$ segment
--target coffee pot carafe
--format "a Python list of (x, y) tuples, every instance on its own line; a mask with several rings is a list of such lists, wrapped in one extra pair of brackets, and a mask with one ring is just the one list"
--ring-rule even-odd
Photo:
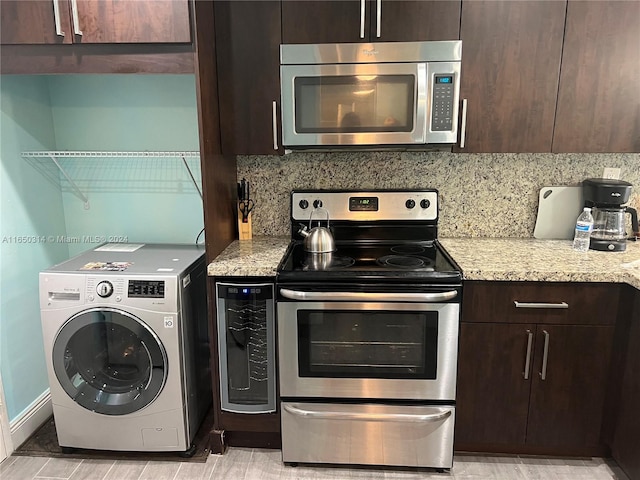
[(594, 219), (594, 224), (590, 242), (590, 249), (608, 251), (625, 251), (628, 237), (626, 230), (626, 215), (630, 214), (633, 233), (632, 240), (640, 236), (637, 213), (635, 209), (624, 205), (629, 199), (631, 193), (632, 185), (625, 181), (609, 179), (590, 178), (583, 181), (583, 192), (586, 206), (591, 207)]

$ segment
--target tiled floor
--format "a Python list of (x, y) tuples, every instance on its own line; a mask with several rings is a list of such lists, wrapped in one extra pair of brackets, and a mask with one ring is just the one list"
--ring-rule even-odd
[(298, 479), (329, 480), (363, 479), (367, 480), (395, 479), (514, 480), (629, 480), (616, 465), (597, 458), (579, 460), (551, 459), (524, 457), (478, 456), (456, 455), (451, 473), (440, 473), (430, 470), (412, 470), (307, 466), (290, 467), (282, 464), (280, 451), (243, 448), (230, 448), (225, 455), (211, 455), (205, 463), (149, 462), (90, 460), (12, 456), (0, 464), (0, 480), (58, 479), (81, 480), (186, 480), (196, 479), (207, 480), (294, 480)]

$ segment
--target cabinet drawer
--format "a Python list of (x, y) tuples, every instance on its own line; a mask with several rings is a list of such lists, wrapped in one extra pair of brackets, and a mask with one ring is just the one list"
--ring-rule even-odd
[(455, 407), (448, 406), (357, 404), (296, 403), (282, 402), (282, 457), (284, 462), (323, 463), (442, 468), (451, 468), (453, 460), (453, 443)]
[(620, 285), (599, 283), (561, 283), (539, 282), (501, 282), (469, 281), (465, 283), (463, 292), (462, 315), (463, 321), (470, 322), (540, 323), (547, 324), (609, 325), (615, 324), (620, 294)]

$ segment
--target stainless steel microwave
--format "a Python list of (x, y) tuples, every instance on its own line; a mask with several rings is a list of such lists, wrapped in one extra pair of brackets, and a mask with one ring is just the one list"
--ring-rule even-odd
[(281, 96), (283, 145), (289, 149), (335, 149), (361, 147), (366, 150), (382, 147), (422, 147), (456, 143), (458, 135), (458, 111), (462, 41), (433, 41), (429, 42), (396, 42), (300, 45), (281, 45)]

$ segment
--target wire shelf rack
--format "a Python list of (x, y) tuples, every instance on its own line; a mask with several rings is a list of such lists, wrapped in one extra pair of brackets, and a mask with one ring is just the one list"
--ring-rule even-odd
[[(64, 192), (71, 192), (84, 202), (85, 209), (90, 209), (88, 192), (121, 192), (164, 193), (188, 193), (193, 187), (202, 198), (199, 152), (195, 151), (25, 151), (20, 155), (46, 178), (60, 188)], [(153, 160), (153, 162), (145, 162), (139, 160)]]

